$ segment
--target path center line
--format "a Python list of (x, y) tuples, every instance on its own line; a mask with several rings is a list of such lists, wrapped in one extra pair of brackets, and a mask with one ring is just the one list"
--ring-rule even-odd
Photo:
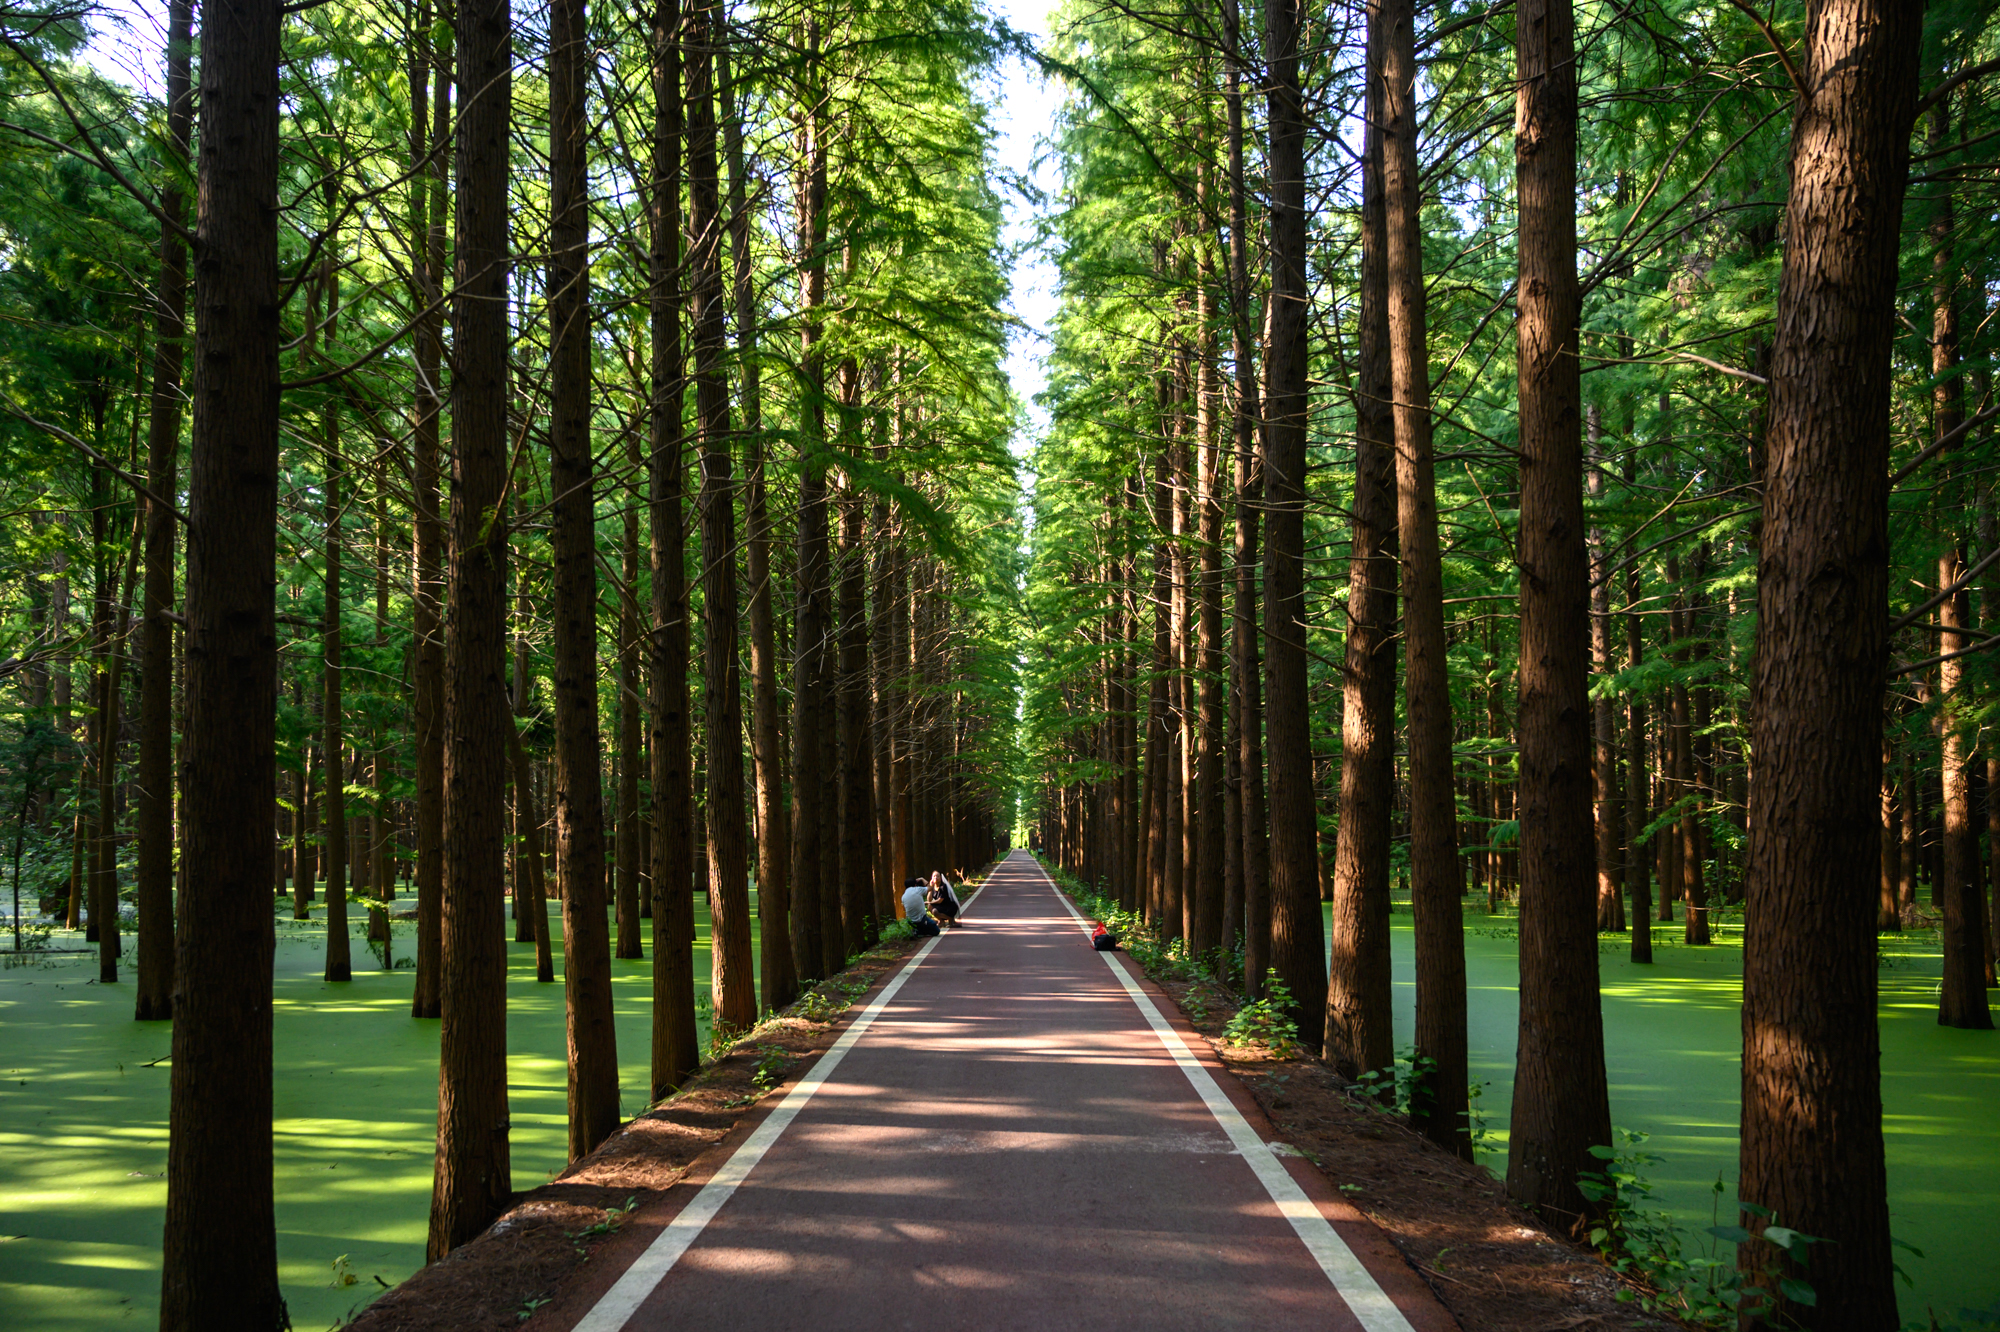
[[(1174, 1028), (1111, 952), (1099, 954), (1252, 1170), (1281, 1214), (1288, 1220), (1337, 1293), (1368, 1332), (1414, 1332), (1409, 1322), (1266, 1144), (1250, 1126)], [(1089, 925), (1044, 870), (1051, 890), (1088, 938)]]

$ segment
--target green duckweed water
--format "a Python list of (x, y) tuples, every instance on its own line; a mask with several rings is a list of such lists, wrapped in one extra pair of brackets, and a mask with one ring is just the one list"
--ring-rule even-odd
[[(156, 1325), (165, 1186), (168, 1077), (169, 1026), (131, 1021), (133, 987), (97, 985), (95, 957), (72, 956), (0, 971), (0, 1327), (48, 1332)], [(354, 980), (324, 984), (324, 925), (290, 922), (288, 903), (278, 925), (274, 1012), (276, 1218), (281, 1285), (297, 1332), (323, 1332), (372, 1299), (423, 1265), (435, 1138), (438, 1023), (409, 1017), (413, 970), (381, 971), (360, 937), (366, 912), (355, 910)], [(512, 1171), (515, 1189), (532, 1188), (564, 1167), (566, 1155), (566, 1085), (560, 938), (555, 984), (535, 982), (533, 946), (509, 943), (508, 1028)], [(621, 1094), (627, 1117), (643, 1109), (649, 1082), (651, 965), (650, 960), (613, 961)], [(698, 904), (696, 971), (704, 996), (709, 964), (707, 910)], [(353, 1284), (343, 1284), (333, 1265), (344, 1254)], [(409, 926), (399, 923), (396, 947), (410, 949)], [(75, 938), (58, 933), (51, 946), (74, 946)]]
[[(1892, 1235), (1925, 1254), (1896, 1253), (1913, 1284), (1898, 1287), (1902, 1318), (1928, 1327), (1931, 1310), (1945, 1328), (2000, 1326), (2000, 1033), (1943, 1029), (1936, 1024), (1936, 993), (1942, 958), (1933, 931), (1885, 939), (1880, 1004), (1884, 1114)], [(1725, 1223), (1736, 1197), (1741, 983), (1740, 927), (1724, 926), (1719, 947), (1679, 947), (1680, 926), (1655, 925), (1655, 963), (1632, 965), (1626, 936), (1602, 935), (1599, 957), (1613, 1125), (1651, 1134), (1645, 1148), (1662, 1158), (1649, 1174), (1658, 1200), (1703, 1245), (1720, 1176)], [(1472, 1078), (1487, 1084), (1479, 1101), (1491, 1138), (1481, 1161), (1503, 1177), (1518, 1015), (1518, 963), (1511, 921), (1467, 914), (1468, 1030)], [(1414, 1031), (1413, 939), (1408, 914), (1400, 914), (1392, 934), (1398, 1046)]]

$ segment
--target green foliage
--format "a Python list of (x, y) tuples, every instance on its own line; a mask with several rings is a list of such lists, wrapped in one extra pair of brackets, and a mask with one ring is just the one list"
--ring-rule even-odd
[(1424, 1108), (1430, 1095), (1429, 1080), (1436, 1070), (1435, 1060), (1418, 1053), (1413, 1045), (1398, 1050), (1393, 1064), (1385, 1068), (1364, 1071), (1357, 1080), (1358, 1086), (1371, 1101), (1395, 1114), (1407, 1116)]
[(1259, 1045), (1268, 1049), (1275, 1058), (1284, 1059), (1299, 1057), (1306, 1052), (1299, 1041), (1296, 1024), (1289, 1015), (1295, 1006), (1292, 995), (1274, 968), (1266, 972), (1263, 997), (1242, 1005), (1225, 1026), (1223, 1037), (1225, 1043), (1236, 1045)]
[(1802, 1265), (1810, 1247), (1825, 1241), (1774, 1223), (1769, 1210), (1738, 1200), (1737, 1210), (1766, 1222), (1758, 1232), (1719, 1220), (1726, 1188), (1720, 1177), (1712, 1188), (1714, 1222), (1694, 1241), (1665, 1212), (1651, 1205), (1653, 1193), (1647, 1174), (1661, 1159), (1644, 1149), (1647, 1133), (1617, 1128), (1618, 1146), (1598, 1145), (1589, 1150), (1605, 1167), (1579, 1176), (1579, 1188), (1601, 1213), (1588, 1232), (1588, 1241), (1628, 1283), (1618, 1297), (1649, 1312), (1672, 1314), (1700, 1327), (1735, 1328), (1742, 1317), (1775, 1318), (1772, 1288), (1792, 1303), (1813, 1308), (1817, 1299), (1811, 1283), (1773, 1262), (1759, 1285), (1744, 1282), (1732, 1247), (1759, 1237)]

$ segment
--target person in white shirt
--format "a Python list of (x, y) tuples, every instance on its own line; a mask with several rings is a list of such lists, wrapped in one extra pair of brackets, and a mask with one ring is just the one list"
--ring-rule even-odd
[(937, 936), (941, 931), (936, 920), (927, 913), (925, 907), (926, 888), (921, 880), (913, 879), (907, 884), (902, 896), (902, 902), (905, 917), (918, 936)]

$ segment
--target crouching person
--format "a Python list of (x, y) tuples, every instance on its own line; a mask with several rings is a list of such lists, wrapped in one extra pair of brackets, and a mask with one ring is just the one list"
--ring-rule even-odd
[(925, 911), (925, 884), (920, 880), (912, 879), (906, 886), (902, 896), (902, 901), (905, 917), (917, 936), (934, 937), (940, 935), (940, 925)]

